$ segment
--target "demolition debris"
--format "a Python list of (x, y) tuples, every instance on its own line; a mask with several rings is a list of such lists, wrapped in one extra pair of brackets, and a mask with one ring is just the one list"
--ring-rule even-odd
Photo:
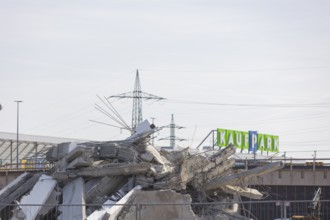
[[(261, 199), (263, 195), (255, 189), (247, 188), (249, 179), (282, 168), (282, 163), (271, 163), (248, 170), (233, 169), (235, 162), (232, 156), (236, 151), (235, 147), (231, 145), (207, 157), (204, 153), (190, 155), (188, 149), (172, 152), (156, 150), (149, 142), (149, 137), (155, 130), (155, 126), (146, 121), (138, 125), (135, 134), (125, 140), (104, 142), (72, 143), (62, 143), (49, 150), (46, 159), (54, 164), (53, 170), (40, 174), (24, 173), (0, 191), (0, 219), (44, 219), (52, 213), (52, 219), (64, 220), (99, 219), (114, 219), (127, 220), (136, 219), (136, 207), (140, 207), (139, 212), (146, 219), (170, 220), (168, 219), (248, 219), (241, 215), (240, 211), (232, 205), (203, 206), (198, 204), (217, 201), (229, 201), (235, 204), (238, 196), (254, 199)], [(27, 206), (30, 204), (40, 204), (37, 206)], [(142, 209), (140, 205), (146, 205)]]

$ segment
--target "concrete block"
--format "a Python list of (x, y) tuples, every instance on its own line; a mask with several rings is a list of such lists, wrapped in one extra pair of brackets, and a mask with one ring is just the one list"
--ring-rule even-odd
[(62, 219), (66, 220), (70, 219), (71, 220), (82, 220), (86, 219), (85, 199), (85, 195), (84, 184), (83, 178), (79, 177), (66, 184), (63, 189), (63, 200), (62, 215)]
[[(57, 183), (51, 176), (49, 176), (42, 174), (44, 175), (41, 175), (38, 181), (34, 186), (30, 193), (29, 194), (24, 196), (19, 203), (20, 207), (20, 211), (25, 214), (25, 220), (33, 220), (37, 217), (43, 206), (46, 202), (53, 191)], [(39, 206), (28, 206), (32, 204), (36, 204)]]

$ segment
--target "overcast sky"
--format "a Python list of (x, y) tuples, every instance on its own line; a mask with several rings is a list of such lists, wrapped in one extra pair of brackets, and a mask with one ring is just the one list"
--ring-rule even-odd
[[(107, 96), (133, 91), (136, 69), (139, 69), (142, 91), (166, 98), (166, 101), (159, 102), (147, 101), (143, 103), (143, 118), (150, 120), (154, 116), (156, 126), (169, 125), (172, 113), (177, 124), (187, 128), (176, 131), (176, 135), (187, 140), (177, 145), (195, 147), (212, 129), (223, 128), (246, 131), (255, 130), (261, 133), (280, 135), (280, 151), (305, 151), (324, 150), (329, 150), (330, 135), (330, 2), (326, 0), (278, 0), (274, 1), (256, 0), (231, 0), (141, 1), (88, 1), (84, 0), (74, 1), (28, 1), (2, 0), (0, 10), (0, 103), (3, 108), (0, 114), (0, 132), (16, 132), (16, 100), (24, 100), (20, 105), (20, 133), (28, 134), (96, 140), (113, 140), (127, 137), (129, 133), (116, 128), (94, 123), (88, 120), (95, 120), (114, 124), (94, 108), (94, 103), (100, 103), (96, 95)], [(113, 104), (127, 122), (131, 125), (132, 100), (114, 100)], [(169, 136), (169, 129), (164, 129), (157, 134), (157, 139)], [(156, 141), (156, 145), (169, 145), (169, 141)], [(224, 106), (219, 104), (243, 104), (248, 106)], [(278, 107), (279, 103), (293, 105), (289, 107)], [(316, 108), (314, 103), (321, 103)]]

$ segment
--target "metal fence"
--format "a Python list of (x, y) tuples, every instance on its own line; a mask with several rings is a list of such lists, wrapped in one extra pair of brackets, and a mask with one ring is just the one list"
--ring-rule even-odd
[(179, 219), (186, 220), (195, 219), (193, 212), (199, 219), (212, 220), (220, 219), (223, 220), (241, 219), (250, 220), (271, 220), (303, 219), (326, 220), (330, 219), (330, 200), (323, 200), (318, 203), (318, 209), (312, 210), (313, 201), (256, 201), (235, 203), (221, 202), (203, 203), (181, 204), (118, 204), (100, 205), (96, 204), (76, 205), (62, 205), (58, 204), (54, 205), (46, 204), (48, 205), (31, 204), (27, 205), (17, 204), (0, 204), (1, 207), (4, 207), (0, 213), (0, 220), (20, 219), (29, 220), (35, 219), (39, 220), (76, 219), (84, 219), (82, 213), (86, 213), (87, 220), (96, 220), (107, 219), (117, 213), (125, 213), (125, 220), (164, 220)]

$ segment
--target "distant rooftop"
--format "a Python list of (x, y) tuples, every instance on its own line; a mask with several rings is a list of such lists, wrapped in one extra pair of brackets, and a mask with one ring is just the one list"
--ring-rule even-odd
[[(19, 153), (19, 164), (21, 159), (38, 158), (44, 158), (45, 154), (51, 147), (60, 143), (69, 142), (89, 142), (90, 140), (75, 139), (69, 138), (54, 137), (33, 135), (19, 134), (19, 143), (18, 147)], [(17, 146), (16, 142), (17, 138), (17, 133), (0, 132), (0, 158), (2, 164), (8, 163), (8, 164), (12, 163), (16, 163), (16, 154)]]

